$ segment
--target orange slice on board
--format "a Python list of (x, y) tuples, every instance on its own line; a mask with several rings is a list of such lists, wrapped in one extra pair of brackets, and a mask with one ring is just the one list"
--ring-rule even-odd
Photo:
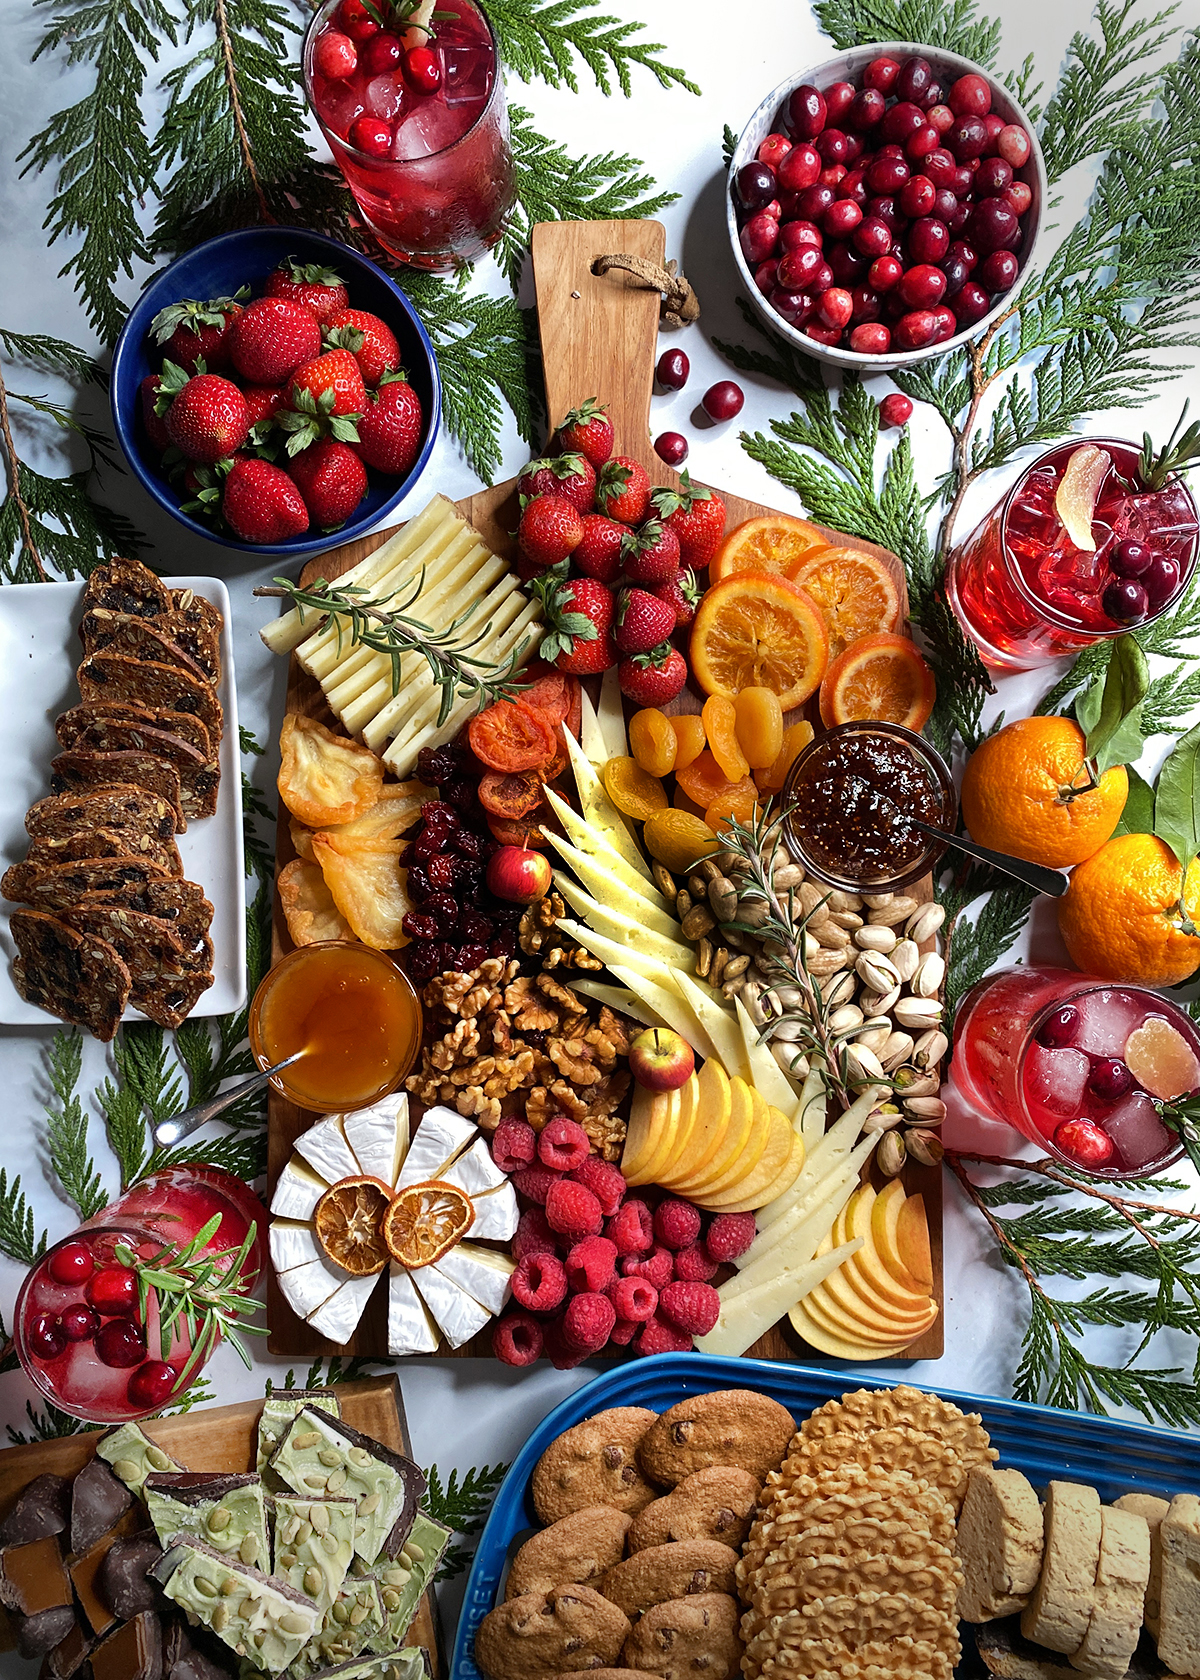
[(381, 1180), (369, 1175), (341, 1179), (330, 1187), (317, 1202), (313, 1216), (314, 1231), (319, 1245), (332, 1262), (354, 1277), (365, 1277), (380, 1272), (389, 1260), (388, 1249), (382, 1230), (383, 1219), (392, 1198), (391, 1189)]
[(829, 639), (831, 659), (836, 659), (846, 647), (866, 635), (896, 631), (900, 613), (900, 599), (897, 585), (887, 564), (872, 554), (851, 547), (830, 547), (804, 556), (788, 570), (787, 577), (809, 593), (823, 614)]
[(390, 1256), (411, 1271), (429, 1265), (442, 1257), (464, 1237), (474, 1222), (474, 1207), (469, 1197), (456, 1186), (442, 1181), (434, 1180), (405, 1187), (391, 1201), (383, 1218), (383, 1234)]
[(799, 517), (776, 513), (749, 519), (730, 532), (709, 564), (710, 584), (740, 571), (784, 573), (806, 554), (826, 546), (827, 538), (813, 525)]
[(820, 689), (820, 715), (826, 727), (853, 721), (887, 721), (920, 732), (932, 711), (937, 691), (933, 673), (911, 640), (891, 633), (864, 637), (847, 648), (829, 669)]
[(689, 651), (693, 674), (705, 692), (733, 699), (745, 687), (766, 687), (777, 695), (784, 711), (801, 705), (819, 686), (828, 662), (828, 638), (821, 612), (809, 594), (780, 575), (746, 572), (733, 574), (712, 586), (703, 597), (693, 627)]

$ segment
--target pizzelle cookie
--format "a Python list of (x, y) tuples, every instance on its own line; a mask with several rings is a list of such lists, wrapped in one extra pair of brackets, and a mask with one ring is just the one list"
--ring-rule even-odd
[(929, 1433), (952, 1448), (968, 1466), (992, 1463), (999, 1457), (977, 1413), (965, 1414), (958, 1407), (935, 1394), (923, 1392), (906, 1384), (891, 1389), (854, 1391), (817, 1409), (801, 1426), (800, 1434), (807, 1439), (843, 1432), (872, 1433), (902, 1425)]
[(736, 1594), (735, 1572), (738, 1560), (737, 1552), (731, 1546), (705, 1538), (678, 1541), (644, 1549), (622, 1562), (617, 1562), (595, 1585), (633, 1621), (651, 1606), (670, 1600), (702, 1593)]
[[(945, 1655), (953, 1669), (961, 1653), (954, 1616), (906, 1595), (860, 1592), (814, 1600), (802, 1607), (768, 1618), (747, 1643), (745, 1666), (747, 1674), (753, 1668), (761, 1672), (768, 1658), (794, 1641), (831, 1640), (856, 1651), (864, 1645), (906, 1637), (929, 1644)], [(743, 1637), (747, 1630), (743, 1619)]]
[(835, 1641), (806, 1641), (804, 1649), (786, 1648), (779, 1658), (769, 1658), (761, 1670), (762, 1680), (780, 1680), (786, 1675), (791, 1680), (951, 1680), (952, 1670), (949, 1657), (932, 1644), (906, 1637), (870, 1642), (854, 1651)]
[(637, 1465), (637, 1446), (657, 1416), (646, 1408), (624, 1407), (605, 1410), (564, 1432), (547, 1449), (532, 1472), (532, 1497), (539, 1518), (548, 1525), (585, 1507), (602, 1504), (633, 1515), (659, 1497), (659, 1490), (648, 1483)]
[(629, 1621), (615, 1605), (588, 1586), (571, 1584), (544, 1593), (531, 1593), (512, 1599), (487, 1614), (475, 1634), (475, 1658), (480, 1668), (494, 1680), (543, 1680), (572, 1667), (615, 1666), (629, 1631)]
[(888, 1522), (900, 1520), (915, 1531), (925, 1533), (943, 1545), (953, 1545), (955, 1529), (953, 1511), (942, 1494), (907, 1471), (893, 1471), (881, 1466), (841, 1465), (837, 1470), (813, 1476), (797, 1475), (786, 1482), (781, 1475), (769, 1477), (760, 1505), (760, 1513), (753, 1525), (739, 1567), (739, 1582), (749, 1579), (765, 1558), (788, 1538), (824, 1524), (838, 1525), (866, 1520)]
[(708, 1593), (668, 1601), (648, 1608), (625, 1641), (622, 1657), (628, 1667), (662, 1676), (664, 1680), (693, 1680), (702, 1673), (706, 1680), (730, 1680), (739, 1673), (743, 1647), (738, 1630), (739, 1615), (736, 1600), (728, 1594)]
[(676, 1404), (656, 1419), (641, 1440), (637, 1454), (644, 1474), (652, 1480), (673, 1487), (699, 1470), (712, 1466), (735, 1466), (752, 1474), (759, 1482), (780, 1466), (795, 1431), (794, 1419), (781, 1404), (755, 1390), (731, 1389), (694, 1396)]
[(536, 1534), (521, 1547), (513, 1561), (506, 1585), (506, 1600), (532, 1592), (547, 1592), (553, 1586), (569, 1583), (598, 1585), (598, 1578), (622, 1559), (630, 1515), (604, 1505), (584, 1507)]
[(811, 1473), (854, 1463), (865, 1468), (881, 1464), (891, 1469), (905, 1469), (939, 1490), (957, 1513), (964, 1499), (970, 1466), (961, 1459), (955, 1449), (917, 1427), (901, 1424), (868, 1434), (843, 1431), (816, 1437), (802, 1437), (785, 1462), (783, 1475)]
[(958, 1553), (965, 1579), (958, 1599), (958, 1613), (963, 1619), (979, 1623), (1023, 1609), (1037, 1582), (1043, 1552), (1043, 1521), (1041, 1507), (1033, 1487), (1019, 1470), (975, 1466), (970, 1473), (966, 1495), (958, 1523)]
[(824, 1597), (839, 1596), (864, 1590), (888, 1594), (905, 1594), (947, 1614), (954, 1609), (961, 1581), (961, 1570), (952, 1551), (931, 1541), (923, 1555), (903, 1557), (889, 1551), (868, 1556), (831, 1554), (801, 1555), (789, 1559), (777, 1552), (766, 1560), (750, 1600), (753, 1608), (767, 1618)]
[(685, 1478), (671, 1493), (653, 1501), (635, 1517), (628, 1531), (628, 1546), (631, 1556), (648, 1547), (658, 1547), (673, 1541), (707, 1538), (738, 1548), (747, 1537), (761, 1491), (760, 1483), (751, 1473), (737, 1468), (710, 1466)]

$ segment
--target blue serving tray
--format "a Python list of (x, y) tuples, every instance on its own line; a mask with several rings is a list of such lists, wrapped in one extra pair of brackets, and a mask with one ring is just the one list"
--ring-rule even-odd
[[(896, 1385), (877, 1376), (755, 1360), (688, 1354), (663, 1354), (617, 1367), (576, 1391), (545, 1417), (528, 1438), (501, 1485), (479, 1543), (467, 1584), (453, 1654), (451, 1680), (483, 1680), (473, 1660), (474, 1632), (495, 1603), (513, 1536), (539, 1523), (528, 1496), (531, 1472), (547, 1446), (562, 1432), (603, 1409), (633, 1405), (661, 1411), (692, 1395), (722, 1388), (755, 1388), (779, 1401), (796, 1415), (797, 1421), (827, 1401), (856, 1388), (888, 1388)], [(914, 1384), (981, 1416), (1004, 1466), (1021, 1470), (1039, 1490), (1051, 1479), (1075, 1480), (1094, 1485), (1105, 1503), (1134, 1488), (1168, 1497), (1177, 1492), (1200, 1493), (1200, 1440), (1186, 1433), (922, 1384)]]

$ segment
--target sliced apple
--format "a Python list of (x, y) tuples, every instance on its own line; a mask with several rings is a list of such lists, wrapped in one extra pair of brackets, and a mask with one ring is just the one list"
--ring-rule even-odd
[(680, 1168), (680, 1163), (688, 1159), (700, 1112), (700, 1082), (698, 1074), (694, 1072), (679, 1090), (680, 1110), (673, 1148), (666, 1162), (660, 1165), (658, 1182), (665, 1187), (669, 1187)]
[(672, 971), (663, 966), (659, 979), (648, 977), (618, 962), (609, 961), (607, 965), (611, 973), (639, 996), (648, 1007), (659, 1015), (664, 1023), (682, 1034), (702, 1058), (719, 1060), (715, 1047), (675, 988), (670, 982)]
[[(853, 1263), (861, 1257), (861, 1248), (859, 1253), (828, 1277), (822, 1285), (831, 1307), (836, 1307), (838, 1314), (860, 1325), (866, 1330), (890, 1329), (895, 1337), (914, 1337), (925, 1328), (928, 1319), (929, 1299), (925, 1298), (913, 1309), (899, 1309), (879, 1297), (860, 1293), (861, 1274), (852, 1276)], [(832, 1241), (836, 1244), (846, 1241), (846, 1212), (845, 1208), (833, 1227)]]
[[(664, 961), (640, 949), (622, 944), (616, 939), (572, 918), (559, 918), (557, 928), (602, 960), (612, 972), (616, 973), (617, 966), (626, 967), (661, 985), (665, 983), (670, 971), (676, 964)], [(689, 949), (687, 961), (689, 966), (694, 959)]]
[(928, 1220), (922, 1195), (907, 1195), (898, 1215), (895, 1232), (897, 1253), (901, 1262), (923, 1287), (930, 1291), (933, 1287), (933, 1269)]
[(685, 1179), (676, 1179), (674, 1187), (686, 1196), (703, 1194), (707, 1188), (719, 1186), (729, 1174), (735, 1174), (743, 1167), (750, 1172), (762, 1154), (769, 1130), (769, 1118), (765, 1103), (760, 1109), (755, 1101), (756, 1094), (744, 1080), (735, 1076), (729, 1080), (730, 1114), (723, 1139), (706, 1167)]
[[(613, 846), (602, 830), (586, 821), (548, 785), (543, 790), (548, 802), (561, 824), (569, 840), (579, 850), (594, 858), (631, 889), (641, 891), (647, 898), (658, 893), (650, 877), (630, 864), (622, 853)], [(555, 844), (556, 837), (553, 830), (542, 829), (550, 844)], [(671, 905), (664, 897), (660, 907), (670, 910)]]
[(877, 1197), (871, 1211), (871, 1227), (874, 1247), (882, 1263), (896, 1281), (914, 1293), (922, 1292), (921, 1281), (908, 1268), (900, 1251), (897, 1233), (901, 1211), (907, 1198), (902, 1182), (894, 1178)]
[(681, 1157), (673, 1173), (672, 1184), (676, 1187), (684, 1177), (702, 1176), (708, 1166), (715, 1158), (728, 1129), (732, 1099), (729, 1079), (719, 1061), (714, 1057), (704, 1062), (698, 1073), (697, 1109), (686, 1155)]
[(871, 1219), (876, 1193), (870, 1185), (863, 1185), (850, 1200), (844, 1215), (847, 1235), (861, 1235), (864, 1239), (864, 1247), (846, 1269), (847, 1279), (865, 1298), (882, 1302), (899, 1312), (922, 1312), (930, 1294), (930, 1289), (911, 1290), (896, 1280), (883, 1264), (875, 1247)]
[(797, 1093), (792, 1083), (777, 1062), (768, 1044), (759, 1040), (758, 1032), (739, 996), (734, 998), (734, 1005), (737, 1024), (742, 1037), (746, 1061), (749, 1069), (748, 1076), (767, 1101), (787, 1114), (793, 1114), (797, 1104)]
[[(805, 1194), (810, 1184), (818, 1180), (842, 1161), (848, 1158), (858, 1139), (863, 1125), (875, 1102), (874, 1096), (866, 1096), (856, 1100), (838, 1119), (829, 1130), (818, 1135), (815, 1142), (810, 1142), (809, 1133), (802, 1128), (807, 1154), (804, 1173), (794, 1188), (793, 1195)], [(789, 1202), (786, 1196), (778, 1205), (769, 1205), (761, 1210), (757, 1220), (761, 1232), (788, 1211)]]
[(658, 1184), (661, 1169), (673, 1151), (680, 1121), (681, 1107), (680, 1092), (678, 1088), (667, 1092), (655, 1093), (652, 1109), (651, 1129), (655, 1136), (655, 1142), (649, 1158), (642, 1167), (641, 1182), (649, 1184)]
[(730, 1284), (722, 1285), (719, 1291), (722, 1301), (721, 1311), (713, 1330), (694, 1342), (698, 1350), (713, 1355), (740, 1356), (786, 1312), (854, 1251), (854, 1244), (847, 1244), (819, 1257), (810, 1256), (783, 1264), (776, 1275), (755, 1291), (737, 1295), (728, 1294)]
[(788, 1317), (797, 1334), (812, 1347), (827, 1356), (857, 1363), (895, 1357), (903, 1351), (903, 1344), (885, 1348), (869, 1347), (833, 1334), (817, 1321), (808, 1311), (808, 1301), (805, 1297), (789, 1311)]
[(553, 872), (554, 884), (576, 911), (591, 918), (587, 905), (597, 906), (602, 911), (629, 918), (655, 936), (678, 946), (684, 945), (681, 927), (677, 920), (658, 909), (647, 899), (629, 890), (582, 854), (576, 853), (572, 866), (579, 878), (578, 883), (559, 869)]
[(734, 1212), (757, 1211), (758, 1206), (786, 1191), (796, 1180), (802, 1172), (805, 1158), (803, 1141), (799, 1134), (793, 1133), (790, 1154), (774, 1183), (757, 1199), (754, 1205), (748, 1206), (740, 1200), (723, 1206), (717, 1211)]
[[(699, 1193), (698, 1198), (703, 1206), (713, 1211), (751, 1211), (768, 1197), (774, 1184), (779, 1181), (785, 1167), (793, 1163), (795, 1145), (799, 1145), (802, 1160), (803, 1143), (792, 1130), (786, 1115), (766, 1104), (767, 1112), (767, 1136), (763, 1152), (753, 1170), (740, 1176), (736, 1182), (725, 1187)], [(793, 1178), (800, 1170), (797, 1165), (793, 1170)]]
[(718, 1003), (688, 973), (676, 972), (673, 983), (715, 1046), (719, 1058), (731, 1077), (735, 1076), (750, 1081), (751, 1071), (742, 1036), (735, 1017), (727, 1008)]
[(597, 773), (569, 730), (563, 730), (563, 738), (572, 766), (584, 818), (590, 823), (601, 829), (612, 847), (637, 871), (652, 881), (651, 871), (629, 831), (621, 814), (609, 798)]
[(587, 889), (599, 902), (612, 905), (630, 914), (643, 914), (647, 906), (661, 920), (650, 923), (673, 937), (682, 937), (679, 922), (672, 913), (673, 905), (651, 884), (626, 865), (619, 855), (597, 838), (584, 849), (550, 829), (544, 829), (548, 841)]
[(648, 1182), (641, 1177), (641, 1169), (653, 1155), (657, 1136), (654, 1111), (655, 1094), (638, 1086), (634, 1092), (621, 1161), (621, 1170), (628, 1184)]
[[(882, 1319), (872, 1322), (845, 1311), (828, 1290), (828, 1278), (809, 1295), (808, 1306), (816, 1320), (833, 1333), (877, 1350), (908, 1346), (922, 1334), (937, 1317), (937, 1305), (931, 1302), (925, 1318), (920, 1323), (896, 1325), (892, 1320)], [(876, 1351), (873, 1358), (885, 1357), (883, 1353)]]

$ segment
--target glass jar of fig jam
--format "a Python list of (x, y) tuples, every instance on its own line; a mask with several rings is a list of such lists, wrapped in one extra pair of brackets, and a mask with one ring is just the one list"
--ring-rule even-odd
[(897, 724), (864, 721), (842, 724), (815, 738), (794, 761), (782, 792), (783, 838), (791, 856), (818, 880), (845, 891), (883, 893), (906, 887), (930, 872), (944, 853), (944, 845), (905, 822), (906, 814), (933, 825), (954, 830), (957, 820), (957, 797), (948, 765), (924, 738)]

